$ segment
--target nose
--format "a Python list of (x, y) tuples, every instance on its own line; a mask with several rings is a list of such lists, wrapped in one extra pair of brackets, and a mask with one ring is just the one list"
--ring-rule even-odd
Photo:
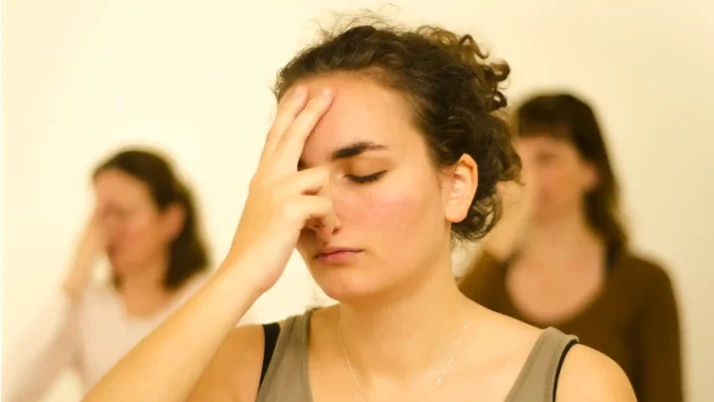
[(310, 220), (306, 223), (305, 228), (314, 232), (318, 241), (325, 243), (329, 241), (330, 237), (339, 232), (342, 227), (342, 222), (337, 215), (338, 214), (333, 213), (331, 219), (323, 219), (315, 218)]
[(334, 191), (339, 191), (338, 186), (335, 185), (336, 175), (330, 173), (327, 184), (322, 187), (315, 195), (329, 199), (331, 208), (324, 216), (309, 219), (305, 224), (304, 229), (314, 232), (319, 242), (326, 242), (332, 236), (342, 228), (342, 222), (337, 211), (340, 197)]

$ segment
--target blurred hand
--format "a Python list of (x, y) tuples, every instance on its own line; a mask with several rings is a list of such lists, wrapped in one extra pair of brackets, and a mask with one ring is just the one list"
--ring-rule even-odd
[(98, 209), (91, 216), (80, 238), (71, 264), (65, 276), (63, 286), (65, 291), (72, 297), (77, 297), (85, 290), (91, 276), (91, 270), (96, 260), (105, 250), (107, 238), (106, 230), (100, 209)]
[[(298, 172), (297, 167), (306, 140), (320, 119), (330, 107), (333, 97), (331, 93), (324, 91), (309, 99), (305, 88), (299, 88), (286, 94), (279, 106), (273, 125), (269, 131), (257, 170), (251, 182), (248, 198), (227, 259), (228, 265), (248, 270), (243, 277), (249, 279), (251, 288), (259, 295), (271, 288), (281, 276), (298, 240), (301, 230), (308, 224), (316, 230), (329, 235), (334, 230), (335, 218), (331, 198), (326, 195), (329, 184), (329, 171), (325, 168), (317, 167)], [(232, 264), (239, 259), (241, 264)]]

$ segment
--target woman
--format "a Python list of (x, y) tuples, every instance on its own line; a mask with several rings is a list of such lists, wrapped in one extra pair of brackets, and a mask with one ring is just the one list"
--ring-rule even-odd
[[(583, 101), (569, 94), (539, 95), (526, 101), (515, 111), (519, 138), (516, 143), (526, 177), (524, 194), (510, 194), (515, 207), (505, 213), (505, 218), (484, 241), (482, 254), (459, 285), (466, 296), (488, 308), (540, 327), (554, 326), (563, 331), (577, 335), (582, 343), (604, 353), (617, 362), (628, 375), (640, 402), (682, 402), (680, 339), (676, 304), (669, 278), (663, 269), (654, 263), (637, 256), (627, 246), (627, 235), (619, 214), (618, 184), (610, 163), (603, 136), (592, 109)], [(510, 188), (509, 192), (518, 192), (518, 188)]]
[[(484, 309), (461, 295), (451, 272), (450, 253), (453, 239), (476, 238), (487, 230), (495, 205), (495, 183), (512, 178), (518, 166), (505, 123), (493, 113), (506, 104), (498, 85), (509, 75), (507, 65), (488, 63), (472, 38), (429, 26), (411, 32), (378, 25), (361, 25), (333, 34), (326, 32), (324, 40), (300, 53), (279, 74), (276, 91), (279, 105), (231, 249), (214, 277), (176, 313), (121, 361), (90, 393), (86, 401), (160, 400), (165, 401), (283, 401), (482, 400), (553, 401), (556, 376), (558, 401), (591, 400), (632, 401), (630, 386), (618, 366), (597, 352), (581, 346), (571, 347), (558, 378), (557, 364), (574, 339), (554, 330), (542, 331)], [(320, 287), (339, 304), (305, 313), (272, 325), (232, 328), (250, 306), (278, 280), (296, 246)]]
[[(11, 358), (12, 368), (3, 371), (3, 401), (36, 401), (63, 369), (73, 368), (77, 370), (86, 389), (91, 388), (122, 356), (151, 331), (198, 287), (204, 278), (208, 261), (204, 241), (199, 234), (197, 217), (192, 197), (186, 187), (179, 181), (170, 165), (159, 155), (141, 150), (127, 150), (114, 155), (99, 166), (93, 174), (96, 209), (80, 241), (60, 292), (51, 301), (50, 307), (40, 319)], [(112, 282), (94, 287), (89, 285), (92, 268), (97, 258), (104, 253), (111, 264)]]

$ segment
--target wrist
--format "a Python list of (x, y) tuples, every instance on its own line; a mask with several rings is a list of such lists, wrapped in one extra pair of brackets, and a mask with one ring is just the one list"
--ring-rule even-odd
[(217, 270), (215, 275), (220, 282), (226, 282), (231, 284), (235, 291), (247, 296), (251, 305), (267, 291), (264, 287), (260, 285), (260, 264), (253, 262), (246, 258), (235, 258), (227, 257), (220, 265)]

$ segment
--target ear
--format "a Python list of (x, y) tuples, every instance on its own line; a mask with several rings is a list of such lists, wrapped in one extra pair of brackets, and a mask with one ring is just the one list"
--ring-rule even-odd
[(457, 163), (448, 169), (442, 190), (443, 190), (444, 210), (446, 219), (453, 223), (461, 222), (465, 219), (470, 208), (475, 195), (478, 184), (478, 166), (472, 157), (467, 154), (463, 154)]
[(180, 205), (175, 203), (168, 206), (164, 211), (162, 215), (162, 222), (164, 234), (166, 238), (172, 241), (178, 237), (183, 229), (185, 222), (185, 209)]

